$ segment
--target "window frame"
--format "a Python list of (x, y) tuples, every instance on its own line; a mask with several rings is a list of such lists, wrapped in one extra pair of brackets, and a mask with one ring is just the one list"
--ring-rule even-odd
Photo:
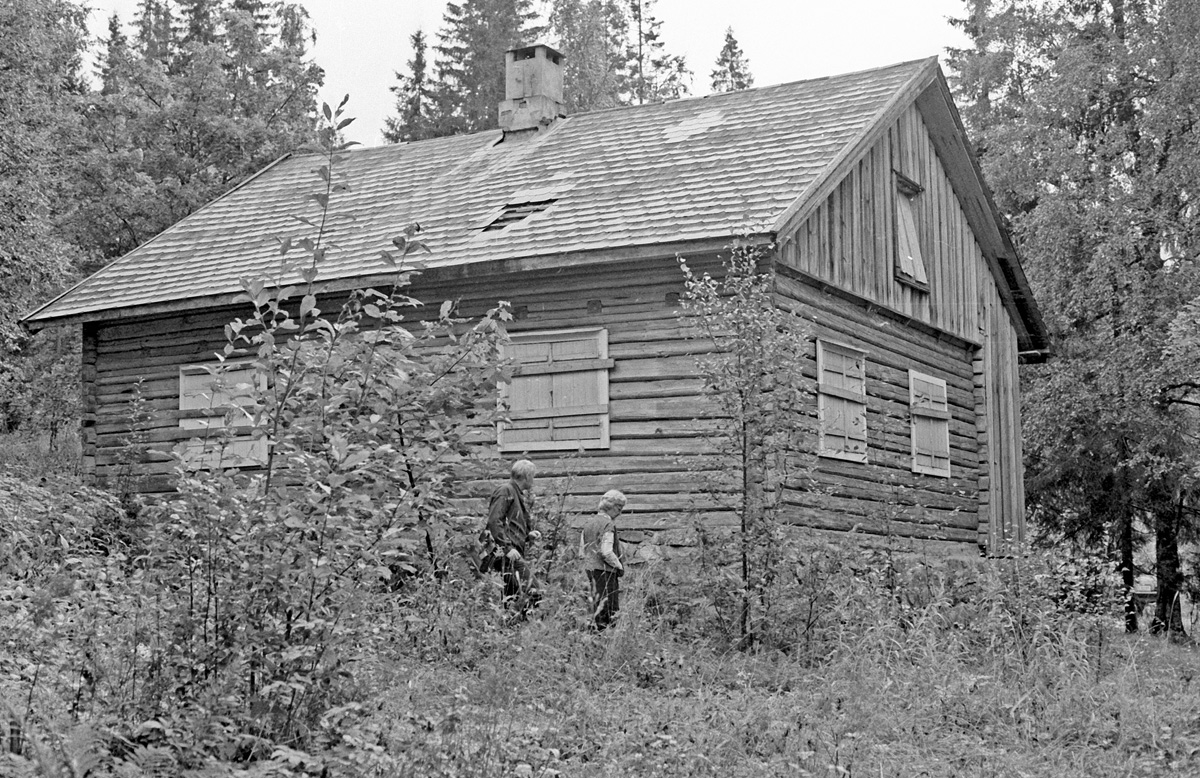
[[(239, 360), (181, 365), (178, 373), (179, 429), (197, 433), (181, 441), (178, 448), (185, 463), (196, 470), (241, 467), (264, 467), (267, 460), (267, 440), (265, 435), (255, 434), (252, 416), (248, 413), (233, 416), (232, 424), (227, 424), (230, 405), (245, 409), (253, 404), (253, 396), (235, 394), (231, 396), (220, 390), (209, 389), (210, 395), (203, 391), (189, 391), (189, 379), (202, 376), (217, 381), (219, 372), (233, 374), (249, 372), (258, 385), (258, 391), (266, 390), (266, 377), (257, 370), (252, 362)], [(198, 395), (209, 397), (207, 403), (189, 403), (188, 398)], [(233, 389), (249, 382), (238, 381), (228, 388)]]
[[(867, 418), (868, 395), (867, 391), (866, 362), (868, 354), (866, 350), (828, 339), (820, 338), (816, 340), (817, 384), (818, 407), (817, 412), (818, 441), (817, 450), (818, 456), (862, 463), (869, 462), (869, 448)], [(826, 379), (828, 363), (832, 354), (859, 362), (859, 369), (854, 377), (862, 389), (858, 391), (835, 385)], [(842, 429), (844, 434), (830, 435), (832, 423), (830, 416), (839, 407), (856, 406), (856, 414)], [(840, 447), (831, 447), (826, 437), (835, 437), (845, 442), (856, 440), (861, 441), (861, 451), (856, 451), (847, 445)], [(849, 428), (861, 425), (861, 437), (849, 435)], [(847, 374), (843, 371), (841, 375), (846, 378)]]
[[(548, 451), (606, 450), (610, 448), (610, 422), (609, 373), (616, 364), (609, 356), (607, 327), (588, 327), (529, 331), (509, 334), (509, 343), (501, 347), (501, 357), (509, 357), (511, 345), (561, 342), (580, 339), (584, 335), (595, 336), (597, 357), (565, 360), (556, 363), (552, 358), (545, 364), (513, 364), (513, 382), (501, 384), (499, 396), (503, 418), (496, 425), (498, 450), (504, 453)], [(523, 377), (564, 375), (562, 374), (590, 374), (596, 379), (595, 404), (555, 406), (551, 395), (551, 406), (512, 411), (512, 403), (516, 380)], [(506, 440), (512, 421), (548, 419), (548, 434), (553, 438), (556, 419), (578, 420), (590, 416), (598, 418), (596, 437), (553, 440)], [(567, 424), (562, 429), (584, 426)]]
[(894, 198), (895, 202), (893, 227), (895, 247), (894, 268), (894, 275), (897, 281), (920, 291), (929, 292), (930, 286), (921, 242), (916, 209), (916, 199), (925, 191), (923, 186), (897, 171), (893, 171), (896, 183)]
[[(951, 416), (947, 390), (947, 381), (909, 368), (909, 400), (912, 471), (919, 474), (950, 478), (952, 469), (949, 428)], [(941, 450), (932, 447), (927, 451), (923, 451), (919, 439), (918, 428), (923, 424), (933, 431), (942, 446)], [(940, 389), (940, 397), (931, 394), (927, 397), (919, 396), (917, 385), (919, 381)], [(937, 461), (941, 455), (944, 450), (945, 466), (938, 466)], [(924, 455), (932, 464), (924, 464), (919, 460)]]

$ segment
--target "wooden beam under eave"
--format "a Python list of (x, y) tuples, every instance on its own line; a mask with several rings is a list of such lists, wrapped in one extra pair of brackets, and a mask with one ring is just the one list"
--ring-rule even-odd
[[(600, 268), (623, 262), (672, 259), (677, 256), (690, 257), (707, 256), (723, 252), (736, 242), (753, 245), (768, 245), (774, 241), (774, 234), (761, 233), (747, 236), (730, 236), (569, 253), (524, 257), (484, 262), (460, 262), (419, 270), (399, 270), (391, 273), (341, 277), (313, 283), (313, 293), (319, 295), (372, 287), (384, 287), (397, 283), (397, 276), (403, 273), (420, 274), (422, 283), (447, 283), (459, 279), (524, 272), (539, 272), (586, 266)], [(225, 293), (112, 309), (96, 309), (51, 319), (22, 320), (21, 325), (32, 332), (60, 324), (122, 321), (142, 317), (182, 313), (202, 309), (228, 307), (247, 303), (246, 292), (230, 291)], [(285, 285), (300, 288), (304, 283), (297, 279)]]

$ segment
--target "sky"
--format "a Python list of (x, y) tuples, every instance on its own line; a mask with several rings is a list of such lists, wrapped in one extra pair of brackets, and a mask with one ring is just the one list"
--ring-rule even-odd
[[(712, 67), (724, 42), (725, 29), (730, 26), (747, 58), (757, 87), (855, 71), (936, 55), (944, 57), (946, 47), (964, 47), (967, 39), (947, 23), (947, 17), (964, 16), (964, 0), (658, 0), (655, 13), (663, 23), (663, 37), (668, 51), (684, 55), (693, 74), (692, 95), (707, 94)], [(347, 115), (357, 117), (346, 137), (369, 146), (381, 144), (385, 117), (394, 113), (395, 96), (388, 90), (412, 54), (407, 39), (419, 27), (433, 40), (441, 26), (446, 0), (299, 0), (309, 13), (318, 37), (310, 55), (327, 73), (320, 100), (335, 105), (348, 93)], [(139, 0), (91, 0), (93, 36), (106, 36), (107, 20), (115, 11), (126, 24), (132, 19)]]

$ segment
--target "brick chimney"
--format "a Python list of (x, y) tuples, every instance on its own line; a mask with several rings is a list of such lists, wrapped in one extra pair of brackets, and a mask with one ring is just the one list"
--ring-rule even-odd
[(506, 99), (499, 105), (499, 126), (506, 133), (541, 129), (550, 125), (558, 118), (565, 117), (563, 98), (563, 55), (546, 45), (538, 44), (509, 50), (506, 54)]

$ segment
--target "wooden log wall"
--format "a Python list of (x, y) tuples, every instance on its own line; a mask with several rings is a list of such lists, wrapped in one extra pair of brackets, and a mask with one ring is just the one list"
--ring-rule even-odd
[[(997, 285), (934, 147), (918, 107), (912, 106), (896, 121), (825, 201), (792, 234), (779, 237), (781, 262), (803, 275), (841, 290), (867, 307), (886, 311), (893, 320), (909, 320), (925, 331), (946, 333), (976, 351), (966, 361), (974, 405), (974, 424), (981, 460), (976, 528), (980, 542), (993, 553), (1002, 553), (1003, 540), (1024, 538), (1023, 470), (1021, 460), (1016, 331), (1000, 299)], [(913, 201), (924, 262), (929, 280), (929, 291), (920, 290), (895, 278), (896, 226), (896, 171), (925, 188)], [(961, 376), (959, 356), (951, 372)]]
[[(818, 289), (804, 280), (784, 274), (777, 280), (782, 305), (802, 320), (809, 352), (804, 380), (816, 381), (815, 340), (828, 339), (866, 351), (868, 461), (864, 463), (809, 456), (809, 478), (794, 484), (784, 497), (789, 522), (822, 528), (975, 544), (978, 540), (979, 449), (976, 435), (972, 348), (915, 330), (834, 293)], [(950, 414), (951, 477), (912, 473), (911, 424), (909, 414), (909, 368), (945, 380)]]
[[(531, 453), (540, 466), (539, 491), (545, 494), (565, 490), (567, 511), (590, 514), (603, 491), (619, 487), (631, 497), (624, 523), (631, 529), (659, 529), (689, 526), (694, 510), (714, 524), (732, 523), (733, 517), (703, 492), (719, 472), (709, 439), (713, 425), (700, 401), (701, 382), (695, 377), (695, 354), (704, 348), (689, 340), (675, 316), (684, 279), (673, 256), (655, 263), (621, 264), (613, 267), (460, 279), (451, 284), (414, 287), (409, 293), (430, 303), (408, 317), (414, 322), (435, 317), (442, 299), (457, 299), (461, 315), (476, 316), (508, 299), (520, 317), (507, 326), (514, 332), (602, 326), (608, 329), (609, 352), (616, 364), (609, 374), (610, 446), (606, 451)], [(155, 493), (172, 489), (174, 463), (168, 453), (172, 447), (195, 434), (179, 428), (179, 367), (211, 361), (224, 344), (223, 325), (247, 311), (228, 308), (90, 326), (85, 338), (85, 358), (92, 367), (85, 394), (93, 398), (84, 455), (94, 463), (94, 478), (109, 482), (134, 475), (139, 491)], [(130, 428), (130, 405), (138, 379), (142, 380), (140, 395), (154, 417), (139, 426), (151, 449), (148, 460), (131, 469), (122, 459)], [(496, 463), (494, 478), (468, 483), (468, 491), (475, 501), (463, 504), (463, 510), (482, 511), (485, 497), (507, 474), (507, 464), (518, 455)], [(319, 301), (324, 310), (336, 310), (342, 296)], [(483, 442), (495, 444), (494, 428), (481, 429)]]
[[(609, 374), (611, 444), (607, 451), (537, 452), (528, 457), (540, 463), (539, 491), (547, 498), (563, 495), (562, 507), (570, 514), (590, 513), (604, 490), (620, 487), (631, 499), (622, 523), (625, 530), (686, 530), (698, 516), (710, 527), (734, 525), (730, 494), (712, 488), (714, 484), (732, 484), (712, 440), (715, 424), (702, 400), (694, 360), (707, 347), (688, 338), (676, 315), (683, 280), (674, 259), (533, 274), (459, 279), (452, 284), (427, 284), (410, 291), (430, 304), (411, 320), (434, 317), (442, 299), (457, 299), (463, 315), (478, 315), (505, 298), (520, 316), (508, 326), (514, 332), (602, 326), (608, 329), (609, 351), (616, 364)], [(870, 463), (866, 476), (857, 464), (822, 459), (816, 469), (816, 486), (787, 496), (787, 517), (795, 523), (827, 529), (858, 528), (875, 533), (976, 543), (977, 456), (971, 362), (965, 351), (867, 313), (863, 307), (836, 300), (799, 281), (786, 282), (786, 303), (813, 325), (812, 334), (836, 335), (837, 340), (863, 343), (868, 352)], [(88, 390), (94, 399), (86, 454), (95, 464), (95, 478), (110, 481), (135, 475), (142, 491), (159, 492), (171, 489), (173, 464), (166, 451), (192, 434), (179, 428), (179, 366), (207, 362), (224, 344), (223, 326), (240, 312), (224, 309), (91, 326), (85, 351), (93, 366)], [(912, 475), (907, 424), (908, 365), (947, 379), (954, 416), (951, 429), (954, 478), (946, 479)], [(140, 377), (142, 399), (155, 415), (139, 427), (154, 452), (132, 472), (121, 456), (130, 428), (129, 402)], [(495, 463), (490, 476), (466, 483), (462, 511), (482, 515), (486, 496), (505, 476), (512, 455)], [(691, 262), (694, 268), (715, 267), (715, 257)], [(495, 443), (493, 428), (480, 430), (484, 443)], [(811, 360), (803, 380), (814, 380), (815, 364)], [(321, 306), (330, 311), (341, 299), (328, 299)], [(811, 337), (805, 346), (815, 355)]]

